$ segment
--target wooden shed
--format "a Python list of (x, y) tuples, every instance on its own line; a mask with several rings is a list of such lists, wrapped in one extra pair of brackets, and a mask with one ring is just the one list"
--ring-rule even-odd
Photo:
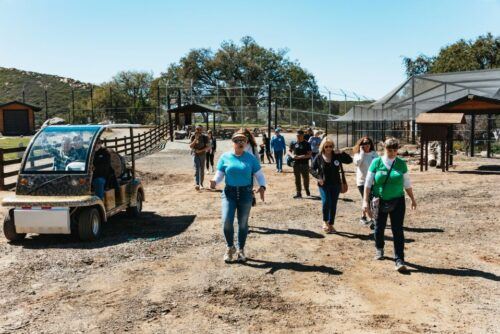
[(0, 104), (0, 134), (11, 136), (28, 135), (35, 132), (35, 112), (41, 111), (41, 108), (25, 103), (17, 101), (12, 101), (4, 104)]
[(421, 148), (420, 171), (423, 171), (423, 169), (428, 170), (428, 146), (430, 141), (439, 141), (441, 148), (441, 167), (443, 172), (448, 170), (450, 164), (452, 164), (452, 159), (451, 152), (453, 145), (453, 125), (458, 124), (466, 124), (464, 113), (421, 113), (416, 119), (416, 123), (421, 127)]

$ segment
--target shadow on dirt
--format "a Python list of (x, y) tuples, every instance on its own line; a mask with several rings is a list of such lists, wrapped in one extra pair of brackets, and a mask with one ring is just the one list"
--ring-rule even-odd
[(266, 274), (273, 274), (280, 270), (290, 270), (300, 272), (314, 272), (327, 274), (332, 275), (341, 275), (342, 272), (331, 267), (328, 267), (323, 265), (319, 266), (313, 265), (307, 265), (295, 262), (276, 262), (260, 260), (248, 258), (248, 261), (241, 264), (243, 265), (259, 269), (269, 269)]
[[(374, 240), (374, 237), (372, 233), (368, 234), (358, 234), (347, 232), (338, 231), (332, 235), (337, 235), (351, 239), (357, 239), (365, 241), (370, 240)], [(385, 235), (384, 237), (386, 242), (387, 241), (394, 241), (393, 237)], [(405, 243), (410, 243), (415, 242), (415, 240), (410, 238), (405, 238)]]
[(161, 216), (153, 212), (143, 212), (139, 218), (130, 218), (125, 213), (121, 213), (111, 218), (103, 227), (102, 235), (100, 240), (92, 242), (82, 242), (70, 235), (33, 235), (16, 245), (29, 249), (56, 248), (91, 249), (106, 247), (128, 242), (137, 239), (145, 239), (148, 241), (152, 241), (174, 237), (184, 232), (194, 221), (196, 217), (195, 215), (173, 216)]
[(500, 165), (480, 165), (476, 170), (460, 171), (449, 171), (453, 173), (463, 174), (467, 174), (486, 175), (500, 175)]
[(444, 231), (443, 229), (437, 228), (423, 228), (407, 227), (403, 227), (403, 230), (408, 232), (419, 233), (443, 233)]
[(268, 228), (266, 227), (252, 226), (250, 230), (250, 233), (264, 234), (277, 234), (279, 235), (284, 234), (293, 235), (310, 238), (314, 239), (318, 239), (325, 238), (325, 236), (321, 234), (312, 231), (299, 229), (290, 229), (284, 230)]
[[(476, 277), (497, 282), (500, 282), (500, 276), (496, 275), (496, 274), (475, 269), (459, 267), (460, 268), (437, 268), (420, 265), (413, 263), (409, 262), (405, 262), (407, 269), (404, 273), (403, 271), (402, 274), (409, 275), (413, 273), (421, 273), (435, 275), (446, 275), (460, 277)], [(394, 258), (388, 257), (384, 257), (386, 259), (394, 261)]]

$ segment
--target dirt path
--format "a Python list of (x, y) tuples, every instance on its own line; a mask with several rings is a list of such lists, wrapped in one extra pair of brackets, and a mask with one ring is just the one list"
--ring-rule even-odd
[[(134, 221), (124, 216), (117, 217), (106, 227), (104, 240), (96, 243), (82, 244), (63, 236), (33, 236), (20, 245), (10, 245), (0, 238), (0, 295), (0, 333), (22, 332), (73, 333), (80, 332), (103, 333), (137, 332), (160, 333), (238, 332), (411, 333), (499, 333), (500, 303), (500, 256), (498, 226), (500, 219), (500, 176), (496, 174), (477, 175), (473, 171), (479, 166), (475, 161), (459, 161), (460, 169), (446, 174), (434, 170), (420, 174), (413, 165), (412, 177), (419, 207), (417, 212), (408, 213), (406, 223), (406, 255), (411, 269), (407, 275), (396, 274), (391, 260), (373, 261), (374, 246), (368, 229), (358, 224), (360, 201), (351, 167), (348, 179), (351, 189), (340, 201), (336, 225), (340, 233), (326, 236), (321, 231), (320, 202), (316, 199), (293, 200), (293, 176), (288, 168), (279, 176), (269, 164), (264, 166), (269, 183), (267, 200), (252, 210), (247, 252), (250, 259), (247, 264), (225, 265), (222, 260), (224, 244), (219, 221), (220, 193), (208, 191), (196, 192), (192, 189), (191, 163), (182, 143), (174, 143), (164, 151), (137, 161), (145, 181), (147, 200), (143, 217)], [(392, 257), (392, 236), (388, 229), (386, 254)], [(481, 160), (483, 164), (499, 164), (495, 161)], [(319, 194), (314, 186), (313, 195)]]

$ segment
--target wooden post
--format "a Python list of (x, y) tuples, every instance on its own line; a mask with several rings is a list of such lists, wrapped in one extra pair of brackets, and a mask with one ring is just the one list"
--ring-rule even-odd
[(473, 114), (471, 114), (471, 118), (470, 135), (470, 157), (474, 157), (474, 147), (475, 121), (475, 115)]
[(420, 172), (423, 172), (424, 160), (424, 143), (425, 143), (424, 139), (421, 138), (420, 157)]
[(325, 123), (325, 135), (328, 135), (328, 120), (326, 120)]
[(445, 172), (445, 142), (443, 139), (441, 142), (440, 140), (441, 152), (440, 158), (441, 164), (442, 173), (443, 172)]
[(213, 115), (213, 134), (215, 137), (216, 125), (216, 114), (214, 110)]
[(133, 132), (133, 128), (131, 127), (129, 128), (130, 132), (130, 136), (131, 154), (132, 172), (132, 176), (135, 180), (135, 158), (134, 145)]
[(338, 146), (339, 136), (339, 126), (340, 122), (336, 122), (336, 143)]
[(170, 112), (171, 107), (170, 100), (170, 95), (167, 95), (167, 100), (168, 118), (169, 127), (170, 139), (172, 143), (174, 139), (173, 131), (173, 127), (171, 111)]
[(0, 148), (0, 190), (5, 190), (4, 188), (5, 184), (4, 177), (4, 154), (3, 149)]
[(425, 161), (424, 159), (425, 167), (425, 171), (428, 171), (428, 150), (429, 150), (428, 146), (428, 142), (426, 139), (425, 144)]
[(449, 140), (448, 140), (444, 142), (445, 144), (445, 171), (448, 171), (449, 169)]
[(487, 114), (487, 158), (491, 158), (491, 138), (492, 118), (492, 114), (490, 113), (491, 114)]
[(454, 129), (453, 125), (450, 125), (449, 128), (448, 132), (449, 148), (449, 165), (453, 165), (453, 143)]
[(161, 107), (160, 98), (160, 88), (158, 83), (157, 90), (157, 109), (155, 113), (155, 125), (158, 125), (158, 117), (160, 114), (160, 105)]

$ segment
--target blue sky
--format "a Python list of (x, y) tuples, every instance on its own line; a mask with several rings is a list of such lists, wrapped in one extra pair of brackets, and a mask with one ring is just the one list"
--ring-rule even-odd
[(87, 0), (0, 0), (0, 66), (17, 68), (71, 77), (88, 82), (98, 83), (108, 80), (120, 70), (148, 70), (158, 74), (193, 48), (208, 47), (215, 49), (224, 40), (239, 40), (242, 36), (250, 35), (262, 46), (276, 48), (288, 48), (290, 58), (299, 60), (302, 65), (316, 76), (320, 86), (332, 89), (341, 88), (374, 98), (379, 98), (405, 78), (401, 56), (415, 56), (421, 53), (433, 55), (443, 46), (462, 38), (470, 39), (487, 32), (500, 35), (500, 0), (378, 0), (324, 1), (316, 0), (290, 1), (278, 0), (227, 1), (179, 0), (175, 1)]

